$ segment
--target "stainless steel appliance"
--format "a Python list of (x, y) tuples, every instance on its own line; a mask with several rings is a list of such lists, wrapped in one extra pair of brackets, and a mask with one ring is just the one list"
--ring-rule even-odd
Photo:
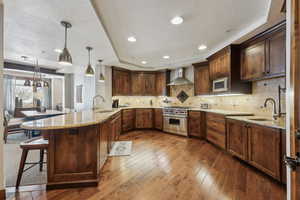
[(228, 77), (223, 77), (225, 78), (221, 78), (219, 79), (213, 80), (213, 92), (224, 92), (228, 91)]
[(188, 136), (188, 128), (187, 124), (188, 108), (186, 107), (164, 107), (163, 110), (164, 121), (163, 128), (164, 132), (167, 132), (181, 135)]

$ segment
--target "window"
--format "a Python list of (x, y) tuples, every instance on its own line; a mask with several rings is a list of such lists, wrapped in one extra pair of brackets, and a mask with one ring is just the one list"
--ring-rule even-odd
[(16, 79), (15, 90), (15, 96), (19, 98), (20, 101), (22, 98), (23, 107), (32, 107), (33, 105), (33, 89), (32, 87), (24, 86), (24, 84), (25, 80)]

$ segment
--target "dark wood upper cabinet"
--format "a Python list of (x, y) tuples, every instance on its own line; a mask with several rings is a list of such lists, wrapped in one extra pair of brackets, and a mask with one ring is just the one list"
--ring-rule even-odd
[(210, 83), (213, 88), (213, 81), (222, 78), (227, 78), (228, 80), (227, 86), (228, 88), (226, 91), (216, 92), (211, 91), (218, 94), (223, 93), (232, 93), (247, 94), (251, 93), (251, 84), (242, 81), (240, 75), (240, 49), (238, 45), (231, 45), (226, 47), (212, 55), (208, 58), (209, 64), (209, 73)]
[(163, 130), (163, 113), (162, 109), (158, 108), (154, 109), (154, 128), (159, 130)]
[(156, 94), (156, 87), (155, 83), (156, 79), (156, 73), (144, 73), (143, 76), (144, 84), (143, 82), (144, 89), (144, 93), (141, 94), (147, 96), (149, 95), (150, 96), (155, 96)]
[(204, 62), (204, 63), (193, 64), (194, 68), (194, 85), (195, 95), (205, 95), (210, 94), (211, 90), (211, 85), (209, 71), (209, 64), (208, 62)]
[(266, 41), (261, 41), (256, 44), (241, 50), (241, 79), (244, 80), (250, 80), (257, 79), (264, 76), (266, 68), (266, 54), (267, 48)]
[(248, 141), (247, 128), (247, 124), (243, 122), (238, 121), (229, 119), (228, 121), (227, 119), (227, 150), (232, 154), (244, 160), (247, 160), (248, 156), (247, 141)]
[(114, 67), (112, 74), (112, 86), (113, 96), (169, 96), (170, 87), (166, 85), (170, 82), (170, 71), (156, 71), (152, 72), (136, 71), (131, 71), (118, 68)]
[(153, 113), (152, 109), (136, 109), (135, 126), (135, 128), (140, 129), (149, 128), (153, 128)]
[(276, 77), (285, 76), (286, 61), (286, 57), (285, 52), (286, 46), (285, 21), (251, 39), (242, 44), (241, 45), (241, 79), (246, 81), (261, 80)]
[(130, 71), (125, 70), (113, 69), (112, 72), (112, 95), (115, 96), (125, 96), (130, 95), (131, 91), (131, 82), (130, 77), (131, 79), (130, 72)]

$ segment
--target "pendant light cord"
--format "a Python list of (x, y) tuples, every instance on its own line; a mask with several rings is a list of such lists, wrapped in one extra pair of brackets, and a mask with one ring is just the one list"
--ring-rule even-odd
[(90, 53), (91, 49), (88, 49), (89, 59), (89, 66), (90, 64)]
[(67, 24), (65, 27), (65, 49), (67, 46)]

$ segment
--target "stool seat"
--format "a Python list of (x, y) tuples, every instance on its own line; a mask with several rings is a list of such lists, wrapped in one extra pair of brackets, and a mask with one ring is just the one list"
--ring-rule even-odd
[[(20, 148), (22, 148), (22, 154), (20, 163), (19, 168), (17, 180), (16, 185), (16, 189), (18, 189), (20, 184), (23, 172), (24, 172), (30, 169), (36, 165), (39, 164), (40, 166), (40, 171), (42, 171), (44, 162), (44, 153), (45, 151), (48, 147), (48, 140), (47, 140), (42, 137), (37, 137), (20, 143)], [(26, 163), (26, 161), (28, 153), (31, 150), (40, 150), (40, 160), (37, 162)], [(26, 164), (30, 164), (31, 166), (24, 170), (24, 168)]]

